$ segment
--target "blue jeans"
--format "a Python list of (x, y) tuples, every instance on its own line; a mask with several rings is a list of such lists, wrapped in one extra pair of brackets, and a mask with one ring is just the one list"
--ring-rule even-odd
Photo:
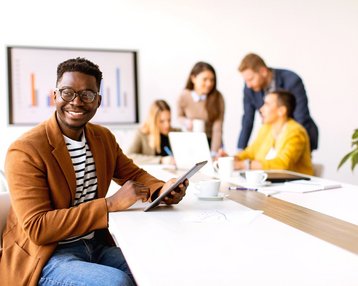
[(120, 248), (113, 246), (107, 246), (102, 244), (95, 238), (88, 240), (81, 240), (67, 244), (59, 245), (43, 269), (41, 277), (38, 284), (40, 286), (60, 286), (64, 285), (69, 286), (100, 286), (115, 286), (132, 286), (136, 284)]

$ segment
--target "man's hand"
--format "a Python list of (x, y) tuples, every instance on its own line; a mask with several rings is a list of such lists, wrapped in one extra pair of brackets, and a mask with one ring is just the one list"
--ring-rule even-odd
[(117, 211), (124, 210), (128, 208), (133, 205), (136, 201), (140, 199), (144, 202), (148, 200), (150, 195), (150, 191), (148, 187), (139, 182), (128, 180), (113, 196), (106, 198), (108, 212), (112, 212)]
[[(187, 178), (186, 180), (173, 190), (164, 198), (163, 202), (167, 204), (168, 205), (172, 204), (176, 204), (180, 202), (185, 195), (187, 187), (189, 184), (189, 182)], [(160, 195), (162, 193), (175, 183), (176, 179), (174, 178), (166, 182), (160, 191)]]
[(221, 157), (225, 157), (229, 156), (227, 152), (220, 148), (216, 154), (216, 157), (215, 155), (214, 160), (216, 160)]

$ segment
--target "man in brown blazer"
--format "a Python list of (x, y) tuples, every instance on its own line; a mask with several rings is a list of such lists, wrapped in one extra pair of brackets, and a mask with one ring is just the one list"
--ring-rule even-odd
[[(110, 243), (110, 236), (108, 230), (108, 212), (124, 211), (138, 200), (146, 201), (154, 199), (175, 181), (162, 182), (138, 167), (124, 155), (111, 132), (105, 128), (88, 122), (95, 114), (101, 102), (101, 97), (98, 92), (102, 78), (102, 74), (97, 65), (83, 58), (69, 59), (57, 67), (57, 88), (54, 93), (56, 111), (51, 118), (30, 130), (13, 143), (8, 150), (5, 166), (11, 197), (12, 206), (3, 235), (2, 244), (3, 250), (0, 259), (0, 285), (135, 285), (135, 281), (119, 248)], [(163, 200), (168, 204), (177, 204), (185, 194), (188, 180)], [(113, 196), (105, 197), (112, 179), (122, 186)]]

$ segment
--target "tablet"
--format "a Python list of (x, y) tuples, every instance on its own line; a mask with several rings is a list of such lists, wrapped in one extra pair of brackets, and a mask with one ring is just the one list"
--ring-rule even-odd
[(165, 197), (173, 190), (187, 179), (189, 179), (191, 177), (203, 167), (208, 161), (197, 162), (191, 169), (190, 168), (187, 172), (177, 179), (177, 181), (172, 185), (164, 192), (160, 195), (144, 209), (145, 212), (159, 205), (162, 200)]

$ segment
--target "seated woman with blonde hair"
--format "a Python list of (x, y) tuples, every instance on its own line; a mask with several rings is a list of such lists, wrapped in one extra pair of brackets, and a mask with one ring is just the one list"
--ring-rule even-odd
[(168, 135), (170, 131), (180, 131), (180, 129), (173, 128), (171, 125), (171, 109), (167, 102), (163, 100), (155, 100), (151, 106), (148, 118), (137, 132), (133, 142), (127, 153), (128, 153), (128, 157), (132, 158), (137, 164), (173, 164), (175, 163), (171, 153), (171, 148)]
[[(313, 169), (311, 159), (311, 151), (309, 138), (304, 127), (293, 119), (293, 114), (296, 104), (295, 97), (289, 92), (285, 90), (277, 90), (267, 94), (264, 99), (264, 104), (260, 109), (263, 124), (255, 140), (247, 147), (242, 151), (235, 155), (235, 169), (243, 170), (248, 169), (262, 169), (266, 170), (275, 169), (288, 170), (310, 175), (313, 175)], [(218, 155), (226, 156), (226, 152), (220, 151)]]

